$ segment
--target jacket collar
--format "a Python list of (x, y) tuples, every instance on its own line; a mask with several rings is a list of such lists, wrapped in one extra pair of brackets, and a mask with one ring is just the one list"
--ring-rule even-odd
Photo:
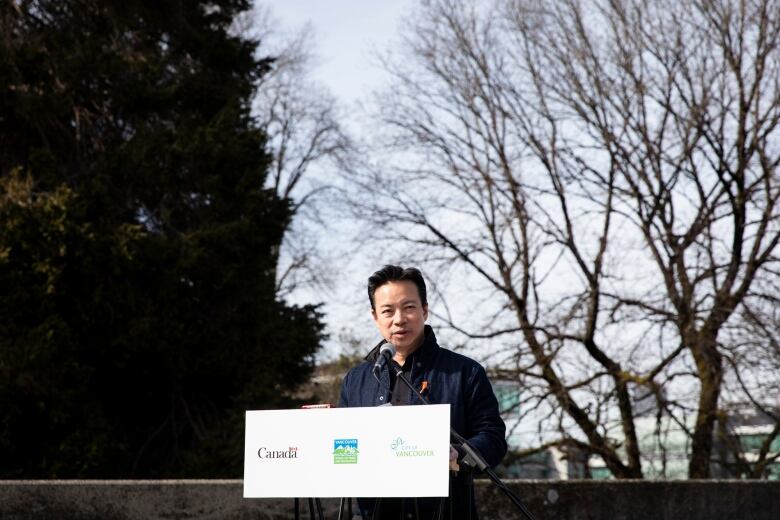
[[(424, 327), (424, 337), (423, 344), (413, 353), (417, 358), (417, 359), (425, 365), (428, 365), (428, 361), (434, 357), (439, 348), (435, 334), (431, 326), (426, 324)], [(364, 359), (372, 363), (375, 362), (379, 354), (380, 347), (387, 342), (383, 339), (374, 347), (369, 352)]]

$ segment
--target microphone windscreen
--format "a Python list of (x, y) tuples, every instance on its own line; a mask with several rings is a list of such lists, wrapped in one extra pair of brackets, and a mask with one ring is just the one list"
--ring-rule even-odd
[(385, 342), (381, 347), (379, 352), (380, 356), (386, 356), (391, 359), (396, 353), (396, 349), (394, 345), (389, 342)]

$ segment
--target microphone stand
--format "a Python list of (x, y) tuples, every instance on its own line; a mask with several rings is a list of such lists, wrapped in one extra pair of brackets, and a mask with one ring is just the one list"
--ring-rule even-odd
[[(490, 479), (509, 499), (523, 514), (529, 520), (536, 520), (532, 514), (526, 507), (515, 493), (510, 490), (492, 470), (478, 451), (462, 436), (451, 426), (450, 429), (450, 435), (460, 444), (455, 448), (459, 448), (464, 454), (460, 461), (473, 468), (477, 469), (486, 473)], [(393, 367), (396, 377), (401, 379), (406, 386), (426, 405), (430, 404), (427, 400), (411, 383), (405, 376), (401, 367), (396, 364), (389, 364), (388, 368)]]

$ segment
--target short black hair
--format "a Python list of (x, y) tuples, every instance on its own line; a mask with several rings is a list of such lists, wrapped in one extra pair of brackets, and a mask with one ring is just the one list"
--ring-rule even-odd
[(427, 306), (427, 294), (425, 282), (420, 270), (412, 267), (408, 268), (404, 268), (394, 265), (385, 265), (379, 270), (372, 274), (368, 279), (368, 294), (372, 311), (375, 309), (375, 291), (380, 287), (388, 282), (407, 281), (413, 282), (417, 288), (423, 306)]

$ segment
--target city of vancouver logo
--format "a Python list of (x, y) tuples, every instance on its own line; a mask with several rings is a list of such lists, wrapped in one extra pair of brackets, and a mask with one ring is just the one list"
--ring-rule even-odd
[(434, 450), (422, 449), (415, 445), (410, 445), (406, 444), (403, 438), (399, 437), (393, 440), (390, 447), (398, 457), (430, 457), (434, 455)]
[(359, 451), (358, 450), (358, 439), (334, 439), (334, 449), (333, 453), (334, 459), (334, 464), (357, 464)]

